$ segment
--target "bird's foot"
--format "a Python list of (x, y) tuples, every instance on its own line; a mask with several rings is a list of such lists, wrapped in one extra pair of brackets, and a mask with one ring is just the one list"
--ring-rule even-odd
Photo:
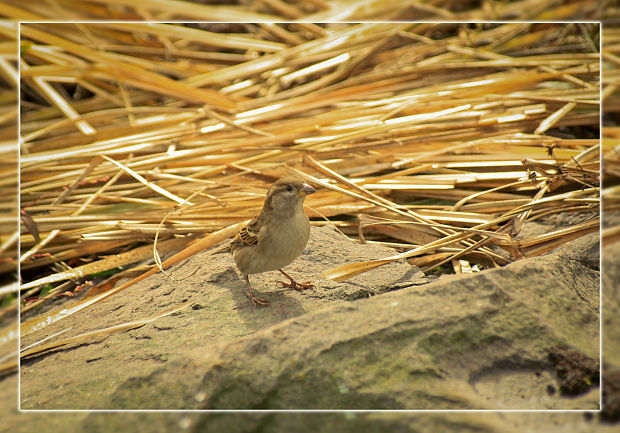
[(281, 281), (277, 281), (283, 286), (281, 287), (292, 288), (296, 290), (299, 291), (315, 287), (314, 286), (310, 281), (300, 283), (297, 282), (293, 280), (289, 283), (288, 283)]
[(245, 281), (247, 289), (245, 292), (246, 296), (250, 299), (255, 306), (260, 306), (264, 307), (268, 306), (270, 302), (267, 300), (260, 298), (256, 297), (253, 292), (251, 285), (249, 281), (249, 278), (247, 274), (243, 274), (243, 277)]
[(252, 292), (246, 291), (246, 295), (252, 302), (255, 306), (265, 307), (269, 305), (270, 303), (271, 302), (267, 300), (262, 298), (256, 297)]
[(293, 278), (286, 273), (280, 269), (280, 271), (290, 282), (291, 283), (286, 283), (282, 281), (278, 281), (283, 287), (292, 288), (298, 291), (301, 291), (307, 289), (312, 288), (315, 286), (311, 283), (313, 282), (308, 281), (301, 283), (296, 282)]

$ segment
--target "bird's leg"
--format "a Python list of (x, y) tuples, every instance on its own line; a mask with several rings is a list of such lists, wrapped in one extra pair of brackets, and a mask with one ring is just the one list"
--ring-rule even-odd
[(293, 288), (296, 290), (300, 291), (314, 287), (314, 285), (309, 281), (303, 283), (299, 283), (294, 280), (294, 279), (281, 269), (278, 270), (290, 281), (290, 283), (286, 283), (282, 281), (277, 281), (284, 287)]
[(269, 301), (261, 298), (256, 297), (254, 294), (249, 281), (249, 276), (244, 274), (243, 276), (247, 286), (246, 296), (250, 299), (255, 306), (267, 306), (269, 305)]

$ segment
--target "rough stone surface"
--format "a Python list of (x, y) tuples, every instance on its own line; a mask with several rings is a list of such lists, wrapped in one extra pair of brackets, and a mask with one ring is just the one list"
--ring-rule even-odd
[[(277, 282), (282, 276), (278, 271), (250, 276), (256, 294), (271, 301), (269, 308), (255, 308), (244, 295), (245, 285), (235, 270), (233, 258), (227, 254), (212, 255), (207, 250), (170, 269), (175, 281), (159, 273), (83, 311), (54, 324), (37, 334), (22, 339), (22, 347), (70, 327), (62, 338), (156, 315), (159, 311), (192, 299), (193, 306), (173, 315), (162, 318), (141, 328), (90, 340), (85, 344), (58, 351), (21, 363), (22, 408), (74, 409), (79, 408), (140, 407), (149, 409), (157, 399), (150, 400), (149, 377), (162, 366), (173, 374), (179, 365), (185, 363), (203, 348), (229, 343), (290, 318), (333, 304), (349, 304), (352, 300), (427, 282), (423, 274), (403, 261), (394, 262), (343, 283), (336, 283), (321, 277), (321, 271), (340, 264), (386, 257), (394, 254), (394, 250), (376, 245), (360, 245), (349, 240), (332, 227), (313, 228), (307, 248), (299, 258), (285, 269), (288, 273), (301, 281), (312, 280), (316, 287), (302, 292), (280, 288)], [(125, 389), (133, 385), (144, 387), (145, 395), (127, 406), (115, 394), (116, 388)], [(170, 397), (165, 404), (175, 408), (182, 408), (195, 403), (193, 399), (188, 403), (175, 397), (170, 389), (164, 394)]]
[(314, 228), (308, 248), (286, 271), (300, 280), (311, 279), (317, 288), (301, 292), (276, 288), (277, 271), (250, 277), (256, 292), (273, 303), (267, 308), (255, 308), (243, 294), (244, 285), (233, 269), (231, 256), (204, 252), (171, 269), (175, 282), (160, 274), (111, 297), (87, 311), (48, 327), (48, 335), (70, 326), (73, 334), (142, 318), (191, 298), (195, 305), (138, 329), (113, 335), (26, 361), (22, 367), (22, 408), (259, 409), (598, 409), (600, 392), (595, 383), (570, 399), (555, 391), (562, 385), (548, 354), (558, 345), (598, 362), (599, 339), (598, 302), (599, 273), (592, 258), (599, 240), (597, 234), (585, 236), (550, 254), (475, 274), (446, 277), (427, 284), (420, 272), (403, 261), (384, 266), (340, 284), (321, 278), (320, 271), (339, 264), (385, 257), (395, 252), (382, 246), (354, 244), (330, 227)]
[[(184, 310), (176, 316), (166, 318), (137, 330), (115, 335), (30, 361), (28, 365), (35, 369), (44, 368), (51, 374), (47, 377), (42, 373), (37, 378), (50, 397), (42, 402), (48, 404), (55, 400), (84, 401), (84, 405), (91, 405), (99, 398), (104, 400), (99, 407), (114, 401), (126, 403), (129, 395), (139, 395), (138, 401), (162, 401), (162, 395), (174, 390), (171, 400), (193, 397), (195, 407), (208, 405), (207, 389), (220, 387), (222, 377), (235, 370), (229, 366), (209, 366), (210, 376), (206, 374), (204, 358), (222, 359), (235, 352), (244, 353), (252, 344), (256, 345), (273, 333), (262, 314), (267, 311), (279, 317), (272, 321), (290, 334), (299, 324), (286, 327), (285, 307), (278, 308), (276, 303), (266, 310), (256, 310), (249, 307), (245, 298), (231, 291), (242, 290), (242, 283), (231, 280), (229, 289), (213, 292), (213, 286), (194, 295), (202, 308)], [(22, 432), (42, 431), (57, 432), (161, 432), (176, 431), (199, 432), (350, 432), (364, 431), (373, 432), (498, 432), (583, 433), (590, 432), (611, 433), (617, 431), (618, 424), (593, 412), (579, 413), (508, 413), (504, 412), (444, 413), (169, 413), (19, 413), (15, 410), (17, 377), (13, 375), (1, 379), (0, 394), (1, 431)], [(209, 275), (212, 264), (202, 256), (182, 264), (177, 276), (190, 274), (197, 263), (208, 267), (204, 274), (179, 282), (174, 290), (165, 278), (154, 277), (141, 288), (136, 286), (93, 308), (89, 321), (79, 320), (82, 325), (86, 322), (96, 329), (155, 311), (189, 297), (184, 291)], [(498, 363), (490, 374), (470, 375), (470, 382), (464, 385), (465, 395), (487, 397), (487, 404), (491, 406), (498, 397), (509, 401), (508, 395), (520, 402), (520, 389), (531, 388), (533, 376), (540, 382), (535, 387), (539, 398), (546, 393), (551, 401), (576, 400), (560, 396), (558, 379), (549, 364), (532, 375), (531, 365), (524, 368)], [(620, 314), (618, 289), (620, 242), (603, 248), (604, 334), (604, 373), (620, 365), (617, 342), (620, 338)], [(298, 300), (307, 311), (320, 317), (325, 314), (318, 309), (331, 309), (343, 315), (345, 305), (352, 306), (354, 311), (366, 310), (356, 304), (370, 303), (402, 293), (418, 291), (421, 298), (429, 297), (429, 302), (421, 304), (427, 308), (438, 287), (421, 286), (352, 302), (335, 297), (326, 305), (310, 306), (309, 293), (281, 292), (271, 284), (278, 277), (276, 273), (254, 287), (263, 294), (290, 305), (289, 297)], [(500, 289), (508, 298), (507, 305), (523, 304), (523, 308), (537, 302), (543, 304), (530, 317), (540, 318), (539, 328), (556, 330), (560, 316), (549, 322), (546, 311), (557, 312), (563, 309), (552, 295), (524, 302), (532, 290), (525, 281), (509, 283)], [(470, 344), (470, 356), (446, 358), (435, 368), (439, 375), (447, 375), (439, 369), (445, 364), (452, 369), (446, 382), (451, 382), (459, 368), (452, 367), (461, 363), (460, 371), (473, 370), (466, 364), (477, 363), (479, 372), (495, 356), (510, 354), (510, 348), (482, 349), (484, 343), (478, 338), (481, 348), (477, 357), (471, 355), (472, 337), (463, 339), (462, 345)], [(596, 242), (581, 238), (581, 247), (557, 251), (537, 259), (545, 262), (561, 253), (560, 266), (569, 262), (577, 271), (595, 272), (596, 267), (577, 259), (581, 255), (590, 258), (583, 247), (596, 251)], [(551, 337), (544, 337), (538, 349), (528, 351), (523, 349), (531, 338), (525, 331), (516, 341), (521, 341), (521, 352), (541, 360)], [(573, 298), (583, 319), (597, 305), (596, 290), (591, 290), (594, 302), (586, 301), (575, 289)], [(479, 295), (486, 292), (482, 288), (473, 290), (467, 285), (470, 295), (467, 301), (487, 304), (487, 309), (503, 310)], [(375, 340), (403, 339), (396, 329), (374, 333)], [(406, 354), (403, 348), (394, 355), (385, 356), (384, 368), (400, 363)], [(585, 347), (582, 341), (570, 346), (578, 352), (596, 359), (595, 349)], [(434, 305), (438, 316), (450, 305), (459, 305), (458, 300), (442, 299), (440, 305)], [(497, 320), (485, 320), (485, 336), (501, 329)], [(331, 348), (314, 359), (323, 360), (346, 347), (342, 345)], [(91, 378), (91, 388), (81, 392), (70, 381), (81, 380), (86, 383)], [(170, 390), (164, 390), (156, 381), (165, 379), (180, 382), (178, 387), (168, 382)], [(245, 377), (248, 384), (267, 380), (251, 376), (255, 369), (250, 368)], [(581, 403), (593, 403), (595, 388), (581, 397)], [(341, 357), (351, 364), (356, 353), (347, 352)], [(304, 318), (304, 312), (294, 315), (289, 311), (291, 318), (288, 323)], [(131, 385), (142, 382), (144, 392), (142, 396)], [(150, 376), (156, 389), (149, 389), (143, 380)], [(563, 340), (573, 330), (565, 330), (554, 340)], [(400, 334), (408, 334), (415, 325), (406, 325)], [(62, 362), (62, 374), (54, 369), (54, 362)], [(293, 393), (291, 385), (278, 388), (282, 399), (285, 388)], [(455, 334), (453, 329), (448, 331), (435, 330), (438, 335)], [(565, 322), (571, 320), (573, 310), (566, 310)], [(453, 388), (457, 385), (445, 385), (440, 393)], [(329, 334), (329, 323), (325, 323), (323, 334)], [(519, 263), (523, 270), (527, 270), (526, 259)], [(190, 392), (177, 392), (184, 386), (189, 386)], [(187, 371), (190, 361), (194, 362), (194, 371)], [(363, 375), (368, 371), (351, 371), (355, 375)], [(209, 376), (216, 379), (211, 385), (206, 380)], [(71, 319), (66, 319), (64, 327), (72, 325)], [(259, 334), (260, 339), (251, 339), (251, 334)], [(539, 270), (530, 268), (531, 274), (539, 274)], [(385, 352), (374, 346), (370, 346), (380, 354)], [(455, 279), (481, 278), (476, 275)], [(520, 326), (528, 320), (515, 320)], [(419, 365), (428, 362), (420, 356)], [(165, 361), (162, 353), (171, 353)], [(255, 391), (248, 386), (246, 390), (249, 394)], [(245, 367), (242, 359), (236, 364)], [(369, 366), (380, 364), (376, 359)], [(267, 342), (264, 348), (273, 350)], [(556, 390), (549, 395), (551, 385)], [(297, 270), (289, 269), (297, 277)], [(502, 377), (497, 371), (508, 373)], [(416, 363), (409, 370), (416, 370)], [(434, 375), (423, 372), (426, 377)], [(400, 321), (396, 318), (389, 323)]]
[[(548, 386), (559, 386), (549, 359), (549, 350), (561, 344), (597, 360), (599, 345), (597, 310), (578, 294), (581, 288), (593, 293), (598, 285), (598, 273), (561, 253), (517, 262), (504, 268), (473, 275), (458, 276), (352, 303), (329, 306), (277, 324), (232, 342), (197, 349), (191, 359), (176, 365), (174, 370), (161, 367), (151, 376), (117, 389), (113, 405), (120, 407), (137, 402), (144, 390), (155, 390), (150, 406), (167, 407), (171, 402), (169, 385), (176, 374), (189, 375), (202, 370), (201, 383), (193, 382), (191, 389), (184, 385), (175, 398), (190, 400), (194, 408), (284, 409), (288, 408), (405, 409), (468, 408), (541, 409), (597, 409), (599, 404), (597, 387), (579, 398), (566, 399), (547, 391)], [(592, 242), (597, 242), (596, 236), (590, 236)]]
[[(609, 245), (604, 246), (602, 250), (603, 261), (602, 271), (603, 309), (602, 313), (603, 321), (603, 397), (603, 409), (600, 417), (611, 423), (620, 423), (620, 298), (620, 242), (616, 242)], [(620, 225), (620, 213), (607, 213), (603, 219), (603, 228)]]

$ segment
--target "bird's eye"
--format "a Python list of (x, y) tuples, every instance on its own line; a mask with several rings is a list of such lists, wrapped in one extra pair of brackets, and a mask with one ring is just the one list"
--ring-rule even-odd
[(287, 192), (291, 192), (293, 189), (294, 188), (290, 185), (287, 185), (285, 189), (286, 189)]

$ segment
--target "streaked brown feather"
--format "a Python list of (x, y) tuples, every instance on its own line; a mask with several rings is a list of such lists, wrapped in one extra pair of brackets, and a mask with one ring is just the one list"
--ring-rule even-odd
[(252, 220), (244, 227), (237, 234), (234, 238), (229, 246), (229, 252), (232, 252), (238, 248), (254, 245), (258, 243), (258, 236), (262, 225), (261, 221), (262, 213)]

